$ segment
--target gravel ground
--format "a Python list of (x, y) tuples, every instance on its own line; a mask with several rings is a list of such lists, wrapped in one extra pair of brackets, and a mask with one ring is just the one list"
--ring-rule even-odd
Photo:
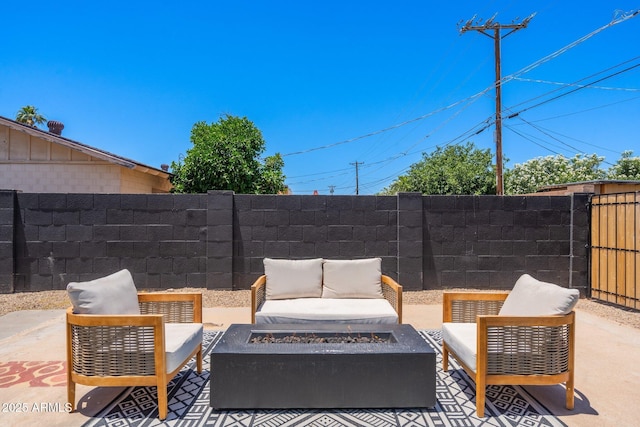
[[(0, 294), (0, 317), (10, 312), (24, 310), (51, 309), (64, 309), (70, 305), (66, 292), (62, 290), (52, 291), (33, 292), (9, 294)], [(579, 301), (577, 308), (618, 323), (640, 329), (640, 311), (622, 308), (593, 300), (583, 298)], [(178, 292), (191, 292), (195, 291), (203, 293), (203, 307), (250, 307), (250, 290), (229, 291), (192, 288), (186, 288), (171, 291)], [(403, 293), (403, 304), (442, 304), (442, 290), (429, 290), (427, 291), (407, 291)]]

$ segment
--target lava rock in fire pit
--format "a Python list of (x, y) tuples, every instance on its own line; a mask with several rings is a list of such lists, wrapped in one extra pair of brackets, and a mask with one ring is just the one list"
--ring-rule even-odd
[(385, 343), (391, 342), (389, 338), (383, 338), (375, 334), (367, 335), (346, 335), (324, 336), (319, 336), (314, 334), (302, 335), (297, 335), (275, 336), (271, 334), (253, 336), (249, 342), (253, 344), (270, 344), (274, 343), (297, 344), (332, 344)]

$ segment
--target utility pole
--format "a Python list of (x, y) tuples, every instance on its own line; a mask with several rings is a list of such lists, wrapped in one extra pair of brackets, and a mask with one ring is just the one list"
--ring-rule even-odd
[(360, 162), (356, 161), (355, 163), (350, 163), (351, 165), (355, 165), (356, 179), (356, 195), (360, 194), (359, 193), (359, 179), (358, 166), (364, 163), (365, 162)]
[[(526, 28), (528, 24), (535, 15), (534, 13), (519, 23), (513, 22), (510, 24), (502, 24), (493, 21), (497, 14), (482, 24), (482, 20), (476, 20), (475, 16), (462, 25), (459, 30), (461, 34), (467, 31), (477, 31), (493, 39), (494, 41), (495, 66), (495, 94), (496, 98), (495, 105), (496, 110), (495, 131), (496, 155), (496, 194), (500, 195), (504, 195), (503, 168), (502, 143), (501, 84), (501, 40), (511, 34), (520, 29)], [(503, 29), (510, 30), (506, 34), (500, 35)]]

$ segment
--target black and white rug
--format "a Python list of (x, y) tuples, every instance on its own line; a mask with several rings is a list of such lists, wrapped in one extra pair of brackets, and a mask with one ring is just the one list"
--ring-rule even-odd
[(210, 407), (209, 382), (209, 354), (220, 338), (221, 332), (205, 332), (204, 341), (205, 355), (202, 374), (196, 374), (194, 359), (169, 385), (169, 412), (166, 420), (158, 421), (156, 387), (132, 387), (126, 389), (98, 415), (85, 423), (85, 427), (163, 426), (186, 427), (269, 427), (293, 426), (344, 427), (364, 427), (481, 426), (566, 426), (520, 386), (488, 386), (485, 418), (477, 418), (475, 414), (475, 384), (458, 365), (454, 359), (450, 359), (449, 373), (441, 370), (441, 338), (439, 329), (419, 332), (437, 352), (437, 375), (436, 388), (437, 404), (436, 408), (400, 409), (306, 410), (259, 410), (215, 411)]

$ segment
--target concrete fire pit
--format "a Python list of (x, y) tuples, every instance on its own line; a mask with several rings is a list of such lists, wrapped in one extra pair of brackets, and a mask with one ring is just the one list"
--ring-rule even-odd
[[(435, 407), (435, 352), (411, 325), (281, 325), (236, 325), (229, 327), (211, 353), (211, 406), (216, 409), (269, 408), (378, 408)], [(312, 335), (323, 336), (380, 336), (389, 342), (353, 343), (251, 343), (251, 338), (268, 335), (277, 337)]]

